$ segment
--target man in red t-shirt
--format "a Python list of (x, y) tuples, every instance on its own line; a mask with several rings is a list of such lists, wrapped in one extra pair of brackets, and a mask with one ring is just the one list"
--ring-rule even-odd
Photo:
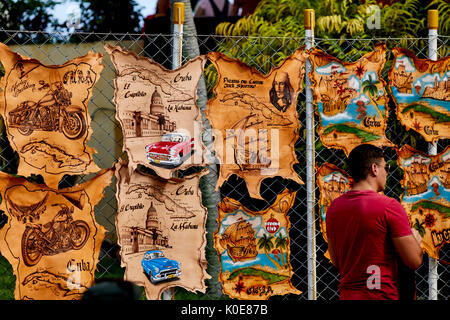
[(399, 256), (407, 267), (415, 270), (422, 264), (422, 251), (420, 247), (420, 236), (416, 230), (410, 227), (406, 212), (399, 202), (378, 192), (384, 191), (389, 166), (385, 162), (383, 151), (379, 148), (368, 144), (364, 144), (352, 149), (348, 159), (349, 172), (354, 181), (352, 189), (333, 201), (327, 211), (326, 218), (326, 226), (330, 257), (334, 266), (338, 268), (340, 276), (339, 292), (341, 300), (398, 299), (398, 270), (397, 257)]

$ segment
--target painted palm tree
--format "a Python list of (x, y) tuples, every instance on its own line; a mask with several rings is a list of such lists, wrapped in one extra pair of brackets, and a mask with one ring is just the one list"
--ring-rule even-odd
[(271, 256), (270, 258), (269, 252), (273, 249), (274, 245), (272, 241), (273, 237), (266, 234), (264, 234), (262, 238), (259, 239), (258, 244), (259, 249), (263, 249), (266, 255), (271, 262), (279, 269), (281, 269), (282, 268), (280, 264), (274, 259)]
[(380, 82), (379, 80), (373, 80), (371, 75), (369, 75), (367, 80), (364, 80), (362, 84), (364, 93), (368, 93), (369, 97), (371, 100), (380, 117), (380, 119), (383, 119), (383, 115), (378, 105), (374, 99), (378, 92), (377, 84), (381, 83)]
[(286, 267), (287, 267), (287, 261), (285, 261), (284, 257), (284, 253), (283, 249), (286, 249), (288, 241), (287, 242), (287, 237), (282, 235), (281, 233), (278, 233), (278, 235), (275, 239), (275, 246), (280, 249), (281, 255), (281, 261), (283, 266)]
[(161, 131), (164, 130), (164, 126), (166, 122), (165, 116), (163, 115), (159, 115), (158, 118), (158, 124)]
[(425, 228), (424, 227), (424, 222), (420, 222), (417, 218), (415, 220), (414, 227), (419, 233), (421, 237), (425, 237), (424, 236), (426, 232)]

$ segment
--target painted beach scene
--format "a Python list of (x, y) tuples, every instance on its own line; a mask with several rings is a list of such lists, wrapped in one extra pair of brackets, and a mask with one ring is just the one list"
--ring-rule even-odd
[(446, 148), (448, 149), (440, 155), (438, 161), (432, 161), (432, 157), (427, 157), (421, 154), (414, 154), (409, 158), (401, 159), (401, 165), (405, 172), (406, 178), (406, 184), (404, 193), (402, 196), (402, 201), (408, 203), (413, 203), (424, 200), (433, 201), (445, 200), (448, 202), (450, 198), (450, 148)]
[(272, 211), (257, 216), (239, 209), (233, 212), (226, 214), (220, 222), (219, 229), (215, 236), (215, 247), (219, 254), (221, 273), (220, 277), (223, 284), (223, 292), (234, 298), (245, 299), (267, 299), (272, 295), (277, 294), (296, 293), (301, 293), (290, 284), (290, 280), (292, 273), (289, 261), (289, 239), (287, 218), (283, 214)]
[(380, 74), (385, 62), (385, 46), (378, 46), (374, 51), (367, 54), (357, 61), (352, 63), (344, 62), (317, 49), (313, 50), (311, 55), (314, 71), (310, 73), (313, 85), (315, 103), (317, 104), (317, 112), (320, 117), (320, 127), (319, 132), (322, 143), (328, 147), (342, 149), (348, 155), (353, 148), (362, 143), (369, 143), (379, 146), (391, 146), (392, 144), (385, 136), (386, 121), (388, 117), (387, 106), (388, 99), (385, 89), (385, 81), (381, 78)]
[(394, 49), (395, 59), (392, 67), (389, 73), (389, 87), (397, 107), (397, 117), (408, 129), (412, 129), (421, 134), (428, 142), (435, 141), (438, 139), (450, 137), (450, 58), (434, 61), (426, 59), (419, 59), (405, 49), (399, 49)]
[(434, 156), (430, 156), (420, 152), (408, 146), (403, 146), (398, 152), (399, 158), (398, 163), (405, 173), (405, 177), (402, 183), (405, 190), (401, 197), (401, 202), (407, 213), (411, 226), (417, 230), (422, 238), (421, 247), (425, 249), (429, 256), (439, 260), (439, 251), (445, 244), (449, 243), (447, 235), (450, 229), (450, 147), (448, 147), (442, 152)]

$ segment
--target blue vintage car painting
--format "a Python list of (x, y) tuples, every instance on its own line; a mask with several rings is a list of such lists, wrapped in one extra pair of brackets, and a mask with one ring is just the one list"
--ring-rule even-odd
[(164, 255), (162, 251), (158, 250), (150, 250), (145, 253), (141, 264), (143, 268), (144, 272), (149, 278), (152, 283), (156, 283), (162, 281), (180, 277), (181, 273), (180, 265), (177, 261), (168, 259)]

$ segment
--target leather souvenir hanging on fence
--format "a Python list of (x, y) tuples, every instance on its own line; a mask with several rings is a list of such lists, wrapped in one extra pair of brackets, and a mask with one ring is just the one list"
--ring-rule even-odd
[[(317, 185), (320, 191), (319, 204), (320, 225), (323, 238), (327, 243), (326, 222), (326, 213), (332, 201), (342, 195), (351, 188), (353, 181), (351, 177), (347, 173), (347, 172), (330, 163), (325, 162), (317, 171)], [(324, 255), (329, 258), (328, 250)]]
[(20, 158), (18, 174), (28, 177), (33, 174), (42, 175), (47, 185), (56, 189), (60, 180), (65, 174), (71, 175), (84, 174), (100, 171), (94, 162), (92, 155), (96, 151), (86, 145), (92, 132), (88, 110), (88, 103), (92, 94), (93, 87), (98, 80), (103, 67), (101, 63), (102, 55), (97, 53), (90, 52), (84, 56), (73, 59), (61, 65), (44, 65), (37, 60), (23, 56), (11, 51), (5, 44), (0, 44), (0, 59), (5, 69), (5, 75), (1, 80), (0, 106), (8, 137), (12, 147), (18, 154)]
[(214, 233), (214, 245), (218, 253), (221, 270), (219, 278), (223, 286), (223, 292), (232, 298), (247, 300), (265, 300), (275, 295), (296, 294), (302, 294), (290, 283), (293, 272), (290, 263), (290, 241), (289, 237), (290, 223), (287, 213), (294, 203), (296, 193), (285, 189), (270, 207), (260, 212), (255, 212), (246, 208), (236, 200), (227, 197), (220, 202), (218, 208), (218, 231)]
[(306, 54), (303, 49), (299, 49), (268, 74), (264, 75), (240, 61), (232, 59), (218, 52), (209, 52), (208, 57), (218, 71), (218, 82), (214, 89), (215, 97), (209, 100), (207, 106), (207, 116), (211, 123), (214, 137), (214, 149), (220, 164), (220, 173), (216, 189), (234, 173), (246, 181), (250, 197), (261, 198), (259, 191), (262, 180), (269, 177), (278, 176), (293, 180), (298, 183), (304, 184), (293, 168), (294, 164), (298, 163), (293, 146), (299, 137), (298, 130), (300, 126), (297, 110), (297, 96), (301, 88), (306, 58)]
[(113, 173), (113, 169), (105, 169), (88, 182), (69, 188), (56, 190), (29, 182), (22, 178), (16, 178), (0, 172), (0, 189), (2, 201), (0, 207), (7, 215), (8, 221), (0, 230), (0, 252), (11, 264), (16, 280), (15, 299), (32, 300), (67, 300), (80, 299), (82, 295), (93, 283), (102, 241), (105, 235), (105, 228), (96, 222), (94, 214), (94, 206), (102, 199), (104, 188), (110, 184)]
[(206, 221), (207, 209), (202, 205), (199, 184), (200, 177), (207, 173), (201, 172), (188, 176), (183, 179), (167, 180), (133, 171), (131, 177), (128, 177), (129, 171), (125, 163), (121, 162), (116, 167), (118, 212), (116, 219), (116, 227), (122, 263), (125, 268), (125, 279), (145, 287), (146, 297), (153, 300), (160, 299), (162, 292), (168, 288), (179, 286), (191, 291), (199, 291), (204, 293), (206, 289), (205, 280), (210, 278), (206, 271), (207, 263), (205, 255), (206, 239)]
[(166, 179), (170, 179), (174, 170), (203, 165), (202, 120), (200, 110), (196, 104), (197, 96), (197, 86), (203, 71), (204, 64), (207, 59), (203, 56), (198, 56), (176, 70), (169, 70), (148, 58), (139, 56), (134, 53), (121, 48), (105, 45), (105, 50), (110, 55), (117, 72), (115, 80), (115, 93), (114, 100), (116, 107), (116, 118), (122, 126), (123, 138), (123, 148), (128, 154), (130, 170), (134, 170), (138, 164), (150, 167), (160, 176)]
[(394, 146), (385, 136), (388, 116), (388, 98), (385, 89), (385, 82), (380, 75), (385, 62), (386, 44), (376, 45), (374, 51), (366, 54), (357, 61), (352, 63), (344, 62), (315, 48), (310, 53), (310, 59), (314, 69), (310, 74), (317, 112), (320, 118), (319, 134), (322, 142), (326, 147), (341, 149), (348, 155), (353, 148), (362, 143), (368, 143), (378, 146)]
[(408, 214), (411, 226), (417, 230), (422, 237), (421, 247), (425, 249), (429, 256), (435, 259), (439, 259), (439, 251), (444, 245), (449, 243), (450, 221), (450, 145), (442, 152), (434, 156), (428, 155), (417, 150), (405, 144), (404, 146), (397, 150), (398, 158), (397, 162), (404, 171), (404, 178), (401, 183), (405, 190), (401, 197), (401, 202)]
[(433, 142), (443, 138), (450, 138), (450, 56), (436, 61), (428, 59), (419, 59), (411, 51), (401, 48), (393, 48), (394, 60), (391, 68), (389, 72), (389, 87), (397, 109), (397, 117), (407, 129), (412, 129), (421, 134), (426, 141)]

